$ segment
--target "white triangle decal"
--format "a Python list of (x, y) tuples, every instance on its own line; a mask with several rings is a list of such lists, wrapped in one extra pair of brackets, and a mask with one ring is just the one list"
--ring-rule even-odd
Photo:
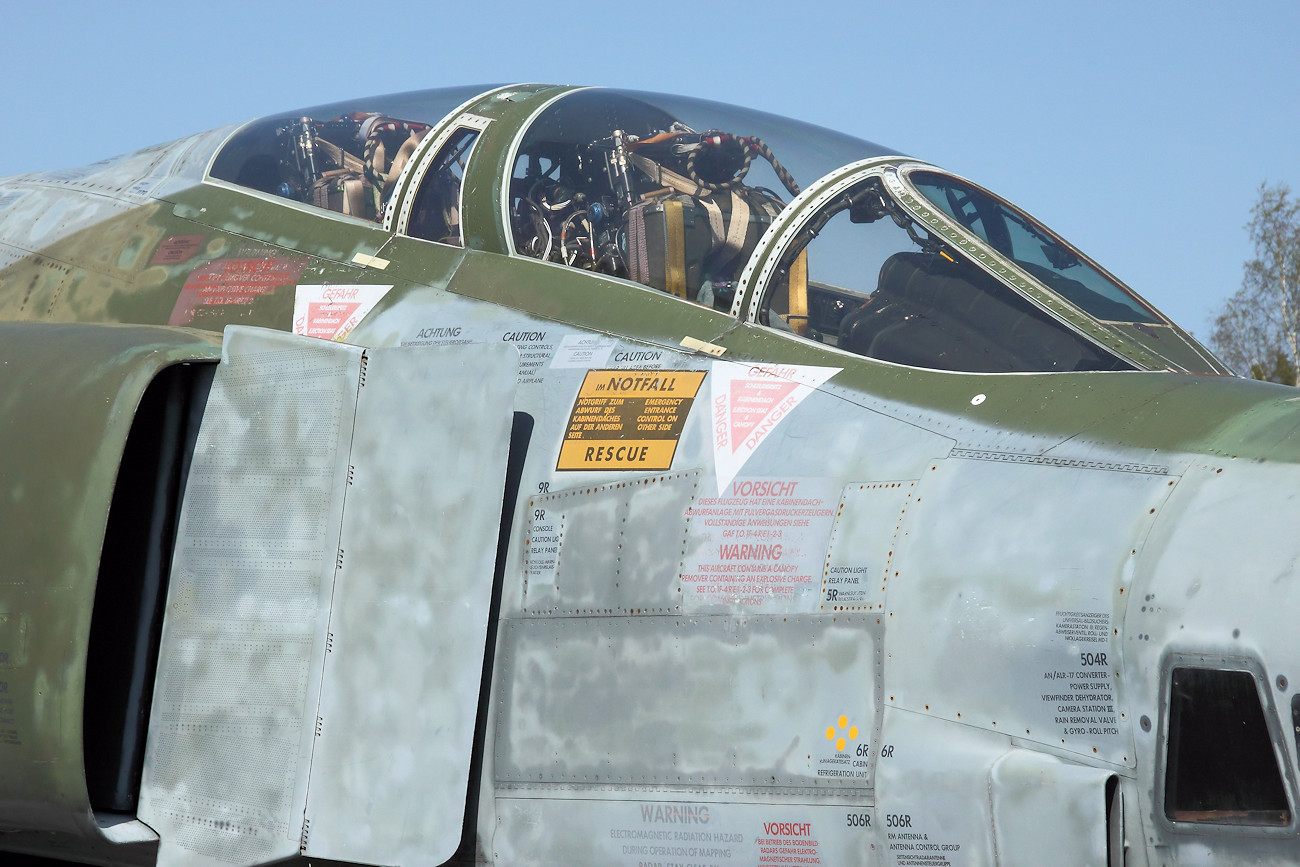
[(758, 363), (745, 365), (726, 361), (714, 361), (711, 379), (711, 398), (715, 468), (718, 490), (724, 490), (748, 459), (783, 419), (810, 394), (843, 368)]
[(296, 289), (293, 324), (293, 333), (328, 340), (343, 341), (353, 329), (378, 303), (392, 287), (388, 285), (298, 285)]

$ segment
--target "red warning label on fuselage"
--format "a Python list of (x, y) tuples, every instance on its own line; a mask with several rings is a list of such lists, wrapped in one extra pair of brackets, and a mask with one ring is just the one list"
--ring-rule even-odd
[(168, 325), (181, 326), (192, 324), (199, 309), (220, 308), (230, 305), (251, 305), (259, 298), (284, 287), (294, 285), (307, 264), (306, 258), (288, 257), (267, 256), (260, 258), (233, 258), (214, 260), (194, 269), (188, 277), (176, 301)]
[(669, 469), (693, 401), (706, 375), (703, 371), (629, 370), (592, 370), (587, 373), (572, 410), (557, 462), (557, 470), (662, 470)]

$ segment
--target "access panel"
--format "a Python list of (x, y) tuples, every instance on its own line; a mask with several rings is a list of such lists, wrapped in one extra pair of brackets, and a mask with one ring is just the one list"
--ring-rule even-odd
[(254, 329), (229, 328), (183, 504), (148, 741), (140, 816), (161, 835), (159, 865), (260, 864), (297, 854), (374, 864), (437, 863), (460, 843), (512, 413), (517, 355), (506, 345), (373, 350)]

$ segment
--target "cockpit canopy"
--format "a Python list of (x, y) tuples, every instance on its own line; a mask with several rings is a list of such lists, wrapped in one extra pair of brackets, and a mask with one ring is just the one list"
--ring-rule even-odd
[[(530, 88), (515, 92), (460, 88), (340, 103), (255, 121), (234, 135), (213, 161), (211, 177), (442, 244), (461, 245), (462, 187), (482, 131), (501, 117), (493, 102), (547, 94), (512, 136), (499, 139), (479, 170), (495, 173), (507, 253), (633, 282), (797, 337), (882, 361), (925, 368), (979, 372), (1163, 369), (1224, 373), (1225, 367), (1142, 299), (1042, 224), (985, 189), (879, 145), (768, 114), (682, 97), (611, 90)], [(501, 237), (487, 227), (470, 227), (472, 236)], [(414, 166), (414, 181), (399, 181)]]
[(845, 162), (892, 153), (889, 149), (770, 116), (688, 99), (587, 89), (565, 96), (540, 113), (523, 136), (513, 163), (510, 191), (513, 242), (517, 253), (630, 279), (681, 298), (723, 310), (731, 309), (739, 277), (761, 237), (779, 213), (801, 192), (800, 176), (806, 184)]
[(423, 91), (335, 103), (264, 118), (246, 125), (228, 141), (212, 162), (210, 177), (338, 213), (375, 221), (381, 220), (397, 179), (423, 138), (448, 115), (484, 91), (484, 87), (476, 86)]

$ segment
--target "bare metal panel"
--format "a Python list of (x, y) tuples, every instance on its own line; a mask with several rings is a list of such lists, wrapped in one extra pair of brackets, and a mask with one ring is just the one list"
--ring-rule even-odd
[(731, 613), (740, 615), (813, 613), (822, 608), (827, 546), (841, 493), (841, 485), (832, 479), (787, 477), (748, 478), (735, 477), (718, 497), (701, 496), (691, 508), (691, 533), (681, 567), (682, 609), (695, 615)]
[(232, 125), (212, 130), (107, 159), (82, 167), (49, 171), (11, 178), (11, 183), (44, 185), (50, 188), (88, 192), (140, 204), (150, 198), (197, 185), (201, 181), (208, 162), (216, 148), (236, 128)]
[(868, 754), (874, 741), (878, 655), (877, 618), (857, 615), (790, 617), (581, 617), (514, 620), (502, 626), (500, 708), (497, 716), (495, 777), (504, 782), (713, 786), (868, 788), (871, 784)]
[(881, 735), (881, 751), (876, 776), (877, 837), (884, 847), (882, 863), (891, 867), (913, 867), (920, 864), (981, 865), (1034, 863), (996, 860), (989, 831), (992, 824), (989, 769), (1012, 746), (1008, 737), (961, 724), (956, 724), (890, 707), (886, 698)]
[(496, 538), (517, 364), (512, 346), (377, 351), (366, 357), (359, 348), (257, 330), (230, 328), (188, 484), (160, 656), (140, 814), (162, 837), (158, 864), (254, 864), (298, 854), (394, 865), (450, 855), (460, 839), (495, 554), (492, 545), (462, 546), (463, 540)]
[[(1224, 458), (1197, 463), (1178, 482), (1146, 544), (1123, 628), (1123, 659), (1131, 708), (1143, 723), (1134, 729), (1141, 766), (1165, 769), (1171, 668), (1177, 664), (1252, 671), (1262, 679), (1260, 701), (1266, 715), (1280, 771), (1289, 793), (1296, 793), (1297, 743), (1291, 711), (1300, 679), (1295, 672), (1300, 645), (1294, 623), (1300, 600), (1295, 544), (1279, 544), (1296, 534), (1277, 530), (1300, 526), (1300, 472), (1294, 467)], [(1203, 835), (1187, 827), (1174, 832), (1159, 797), (1163, 781), (1140, 788), (1133, 812), (1148, 819), (1148, 834), (1182, 859), (1199, 858), (1217, 863), (1282, 863), (1295, 860), (1297, 816), (1293, 800), (1290, 827), (1222, 829)]]
[(915, 493), (915, 481), (892, 481), (848, 485), (844, 490), (836, 516), (826, 560), (822, 584), (822, 610), (882, 610), (893, 557), (903, 519)]
[(160, 834), (159, 865), (251, 864), (298, 853), (328, 612), (347, 474), (348, 452), (362, 353), (361, 349), (252, 329), (229, 329), (197, 444), (181, 514), (146, 752), (139, 816)]
[[(44, 183), (29, 184), (15, 177), (6, 186), (5, 208), (0, 209), (0, 236), (6, 244), (26, 252), (36, 251), (71, 234), (125, 213), (136, 204), (121, 198), (86, 196), (62, 189), (47, 189)], [(40, 195), (29, 194), (32, 187), (40, 189)]]
[(702, 472), (693, 470), (580, 488), (535, 497), (531, 500), (524, 607), (529, 614), (658, 613), (680, 610), (681, 594), (678, 574), (689, 524), (686, 513), (699, 488)]
[(1110, 771), (1068, 763), (1049, 755), (1024, 749), (1013, 749), (998, 759), (990, 770), (990, 799), (992, 804), (994, 837), (1000, 864), (1105, 864), (1107, 856), (1107, 784), (1113, 775)]
[(307, 855), (390, 865), (440, 863), (460, 842), (484, 652), (498, 528), (511, 423), (518, 354), (511, 345), (478, 345), (469, 347), (369, 350), (351, 452), (353, 471), (343, 514), (340, 566), (336, 579), (307, 807)]
[(761, 802), (737, 803), (735, 796), (717, 800), (684, 792), (679, 800), (627, 800), (624, 794), (580, 798), (502, 798), (500, 827), (493, 838), (493, 863), (508, 865), (598, 864), (625, 867), (674, 864), (719, 867), (734, 865), (833, 865), (839, 867), (881, 864), (880, 853), (873, 830), (878, 817), (869, 800), (845, 800), (835, 804), (792, 803), (773, 796)]
[[(975, 725), (1122, 765), (1134, 765), (1132, 721), (1123, 714), (1118, 635), (1141, 546), (1173, 484), (1166, 475), (974, 460), (940, 461), (919, 481), (915, 503), (905, 518), (885, 599), (890, 628), (886, 651), (891, 655), (885, 686), (897, 706)], [(1007, 689), (988, 690), (987, 671), (998, 670)]]

